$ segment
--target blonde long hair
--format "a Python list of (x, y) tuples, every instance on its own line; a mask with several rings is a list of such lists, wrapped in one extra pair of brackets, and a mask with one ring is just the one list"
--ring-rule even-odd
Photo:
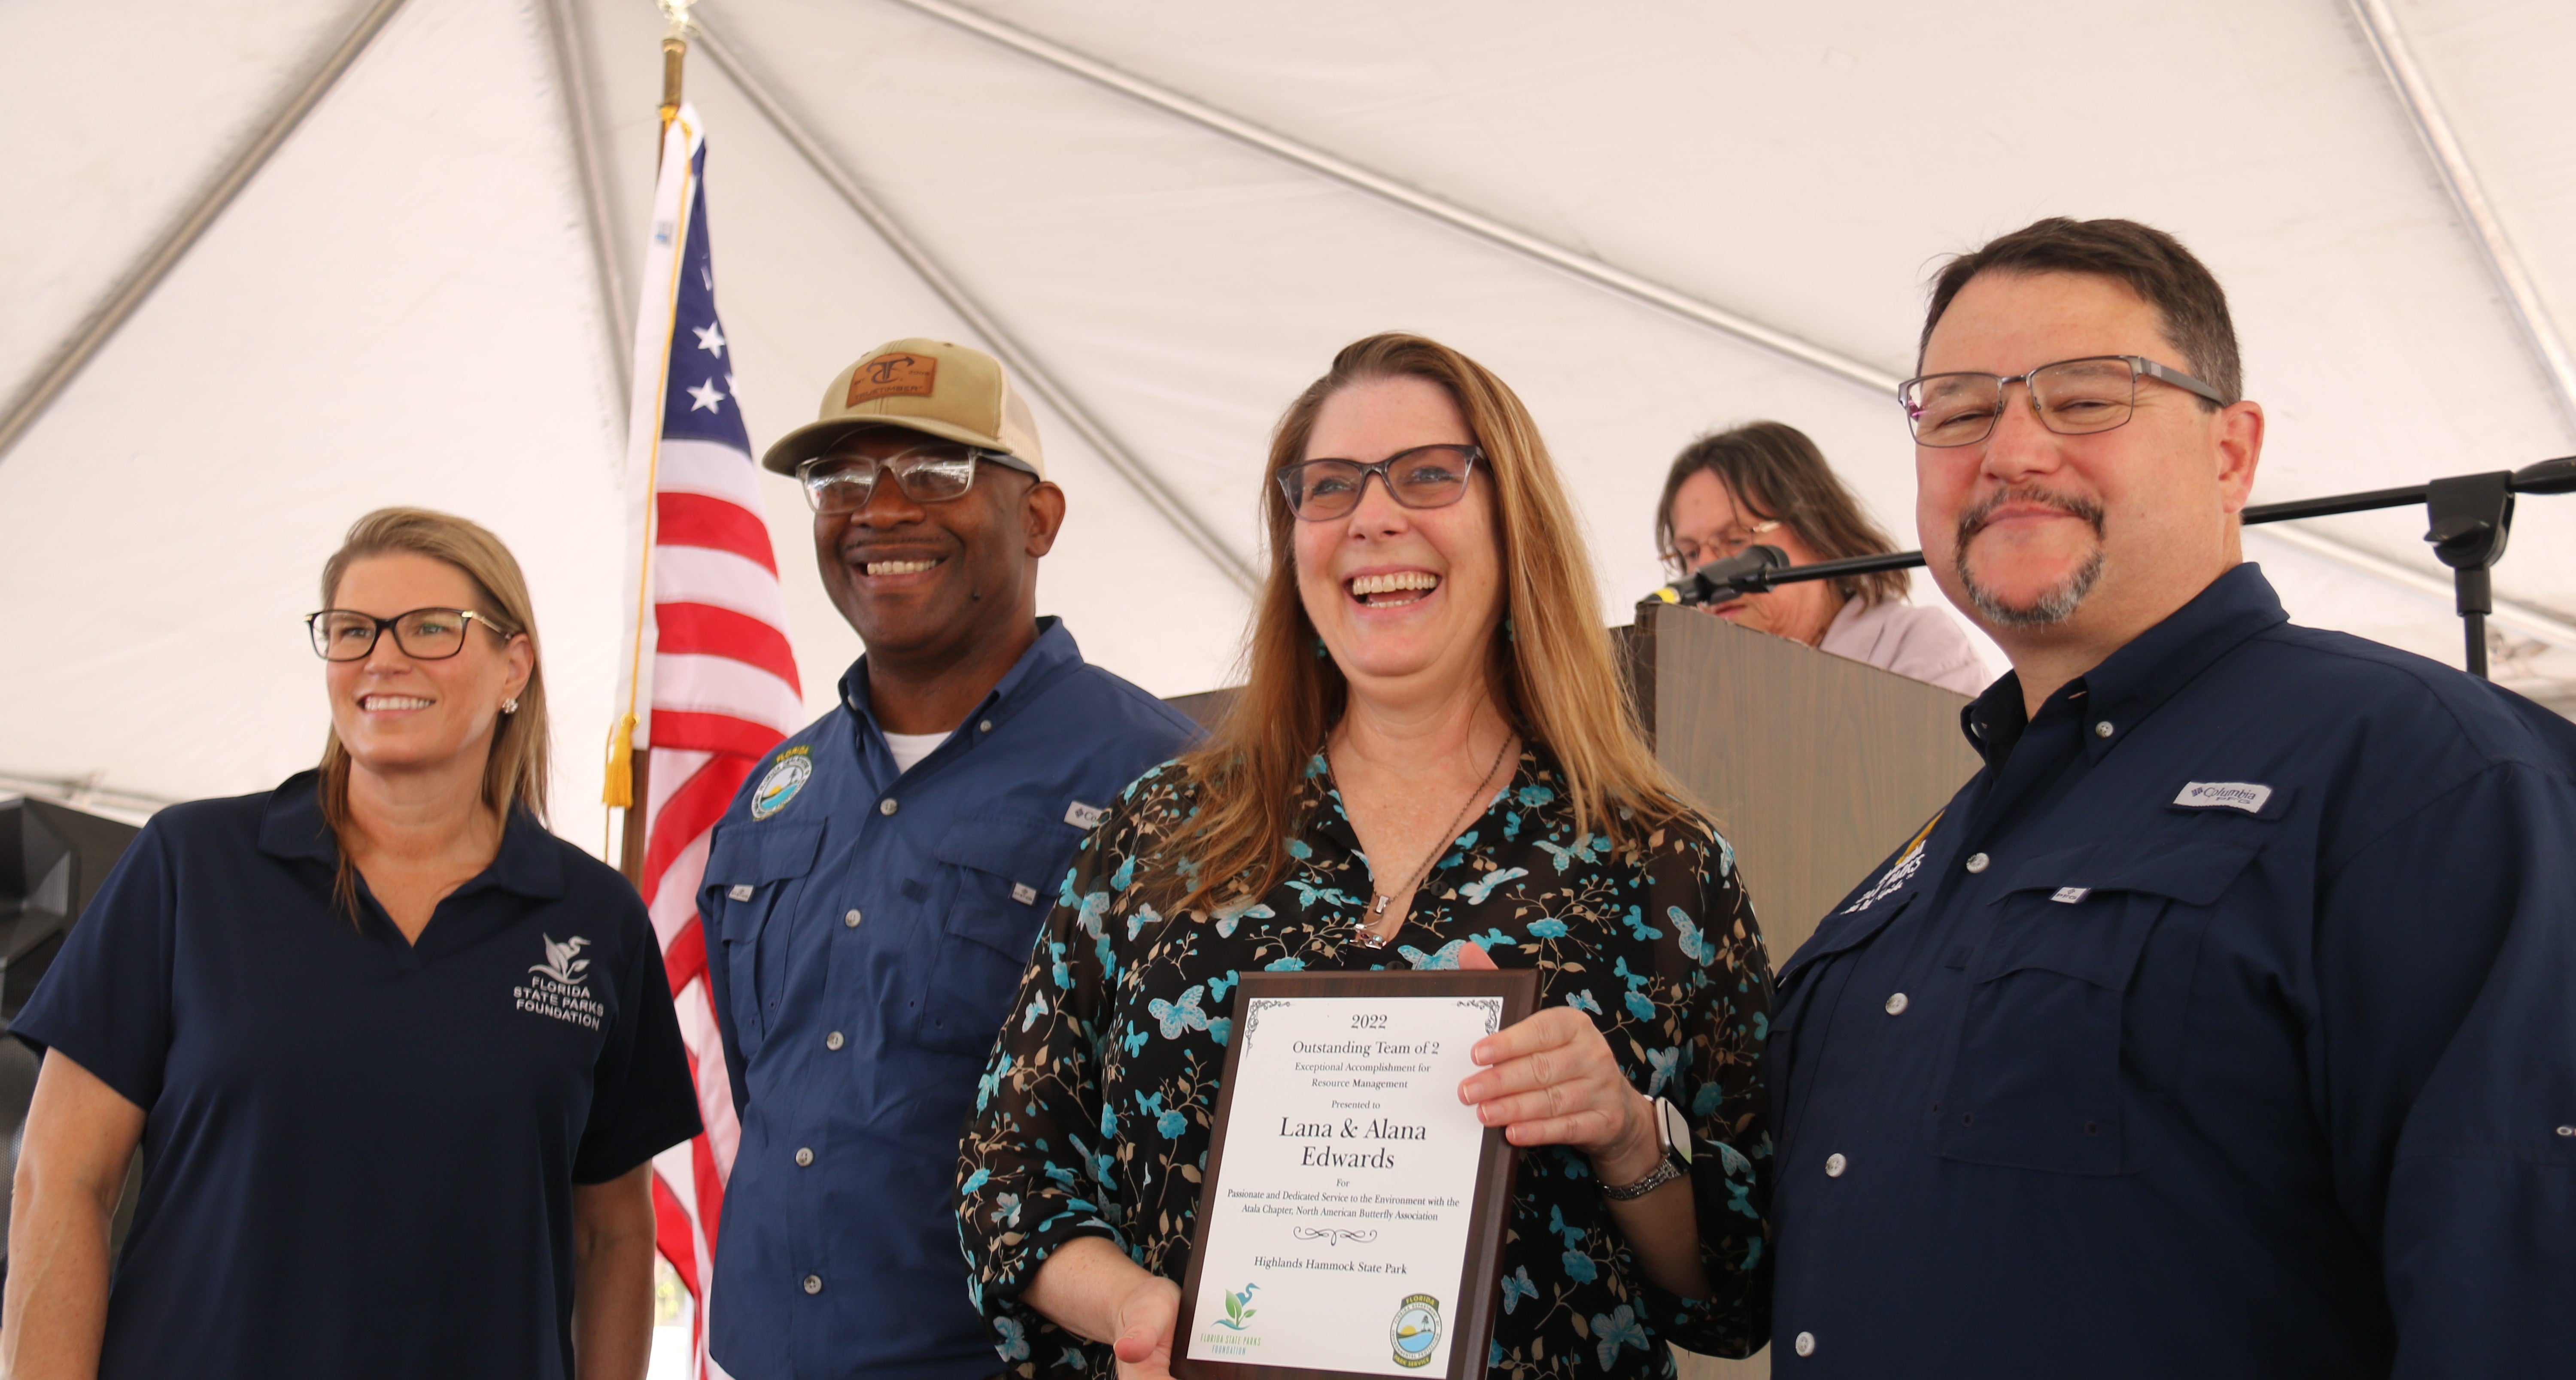
[[(1438, 384), (1458, 403), (1496, 493), (1505, 619), (1494, 630), (1487, 670), (1497, 697), (1521, 733), (1550, 750), (1562, 768), (1578, 826), (1623, 844), (1658, 823), (1693, 812), (1645, 743), (1619, 677), (1580, 530), (1544, 441), (1520, 399), (1490, 371), (1454, 349), (1418, 336), (1389, 332), (1354, 342), (1286, 409), (1273, 435), (1268, 471), (1301, 461), (1322, 405), (1339, 391), (1362, 381), (1411, 377)], [(1196, 824), (1168, 844), (1167, 869), (1185, 849), (1198, 864), (1174, 910), (1266, 892), (1286, 873), (1288, 839), (1306, 825), (1289, 811), (1308, 762), (1348, 705), (1348, 682), (1332, 659), (1317, 654), (1318, 634), (1302, 606), (1294, 557), (1295, 518), (1280, 487), (1264, 475), (1264, 515), (1271, 561), (1247, 639), (1248, 680), (1210, 740), (1178, 764), (1200, 791)]]
[[(530, 644), (531, 670), (515, 711), (502, 716), (493, 736), (483, 776), (481, 800), (506, 822), (515, 807), (545, 822), (550, 761), (550, 734), (540, 649), (531, 600), (521, 568), (505, 545), (487, 529), (460, 517), (421, 508), (391, 507), (373, 511), (354, 523), (324, 567), (321, 582), (322, 603), (329, 607), (346, 572), (358, 560), (394, 553), (417, 553), (445, 562), (465, 574), (475, 585), (478, 613), (502, 636), (525, 635)], [(347, 788), (352, 762), (334, 727), (328, 733), (320, 763), (319, 804), (335, 839), (344, 839), (352, 826)], [(343, 843), (333, 899), (353, 919), (357, 916), (355, 868)]]

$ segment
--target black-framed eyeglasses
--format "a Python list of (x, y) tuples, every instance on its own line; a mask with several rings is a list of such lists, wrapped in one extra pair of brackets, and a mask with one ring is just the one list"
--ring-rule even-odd
[(796, 473), (810, 507), (819, 514), (839, 515), (864, 509), (880, 476), (891, 472), (901, 493), (918, 503), (946, 502), (964, 496), (973, 485), (978, 461), (989, 461), (1015, 468), (1024, 468), (1006, 453), (955, 442), (926, 439), (888, 457), (833, 452), (799, 464)]
[(1375, 474), (1398, 505), (1419, 510), (1455, 504), (1464, 494), (1474, 465), (1485, 457), (1475, 445), (1435, 444), (1409, 448), (1378, 462), (1365, 464), (1348, 459), (1320, 458), (1282, 467), (1276, 476), (1295, 516), (1303, 521), (1325, 521), (1346, 516), (1358, 506), (1368, 476)]
[(2121, 427), (2133, 417), (2140, 376), (2188, 391), (2221, 408), (2230, 403), (2216, 388), (2190, 375), (2138, 355), (2108, 355), (2057, 361), (2013, 377), (1970, 372), (1932, 374), (1907, 380), (1896, 390), (1916, 442), (1924, 447), (1945, 448), (1977, 444), (1991, 435), (2003, 411), (2006, 386), (2018, 382), (2026, 387), (2034, 413), (2044, 428), (2063, 436), (2097, 433)]
[(451, 659), (463, 650), (468, 625), (478, 623), (505, 640), (511, 634), (477, 611), (448, 608), (419, 608), (385, 619), (352, 610), (327, 609), (312, 613), (306, 620), (315, 652), (328, 662), (355, 662), (370, 656), (384, 631), (392, 630), (399, 651), (415, 660)]

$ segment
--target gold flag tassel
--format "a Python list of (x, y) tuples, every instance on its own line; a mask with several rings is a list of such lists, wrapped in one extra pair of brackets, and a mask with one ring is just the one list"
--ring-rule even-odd
[(633, 772), (634, 734), (639, 718), (631, 711), (622, 716), (611, 732), (603, 793), (603, 803), (611, 808), (628, 809), (633, 806)]

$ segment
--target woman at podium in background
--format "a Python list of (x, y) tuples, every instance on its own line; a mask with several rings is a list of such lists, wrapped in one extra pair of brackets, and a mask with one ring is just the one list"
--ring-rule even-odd
[[(642, 1380), (650, 1341), (653, 1220), (648, 1159), (699, 1130), (696, 1104), (655, 936), (639, 898), (617, 873), (544, 829), (549, 731), (533, 613), (518, 563), (489, 531), (448, 515), (396, 507), (361, 518), (324, 569), (321, 611), (308, 618), (332, 723), (319, 766), (261, 794), (173, 806), (150, 819), (88, 907), (11, 1031), (44, 1053), (14, 1183), (0, 1370), (15, 1380), (263, 1380), (308, 1377)], [(174, 708), (220, 723), (226, 686), (166, 665)], [(138, 1205), (111, 1280), (110, 1221), (138, 1145), (143, 1151)]]
[[(1759, 421), (1702, 437), (1685, 448), (1672, 463), (1656, 512), (1656, 536), (1661, 556), (1677, 576), (1740, 553), (1757, 543), (1780, 548), (1792, 566), (1894, 552), (1898, 548), (1868, 516), (1807, 435), (1781, 422)], [(1964, 629), (1944, 610), (1907, 603), (1909, 572), (1899, 570), (1839, 579), (1795, 582), (1712, 606), (1707, 610), (1749, 629), (1767, 632), (1971, 696), (1982, 693), (1991, 679)]]
[(1504, 965), (1541, 974), (1539, 1011), (1481, 1042), (1459, 1094), (1519, 1150), (1491, 1372), (1509, 1376), (1672, 1375), (1670, 1343), (1716, 1355), (1749, 1356), (1768, 1335), (1767, 1140), (1756, 1067), (1769, 999), (1768, 966), (1727, 845), (1662, 772), (1632, 726), (1569, 503), (1532, 420), (1502, 381), (1455, 351), (1415, 336), (1383, 335), (1356, 342), (1287, 410), (1273, 439), (1265, 513), (1272, 559), (1250, 634), (1248, 682), (1210, 743), (1131, 785), (1078, 853), (989, 1066), (961, 1149), (959, 1218), (973, 1289), (1011, 1374), (1071, 1375), (1165, 1374), (1242, 973)]

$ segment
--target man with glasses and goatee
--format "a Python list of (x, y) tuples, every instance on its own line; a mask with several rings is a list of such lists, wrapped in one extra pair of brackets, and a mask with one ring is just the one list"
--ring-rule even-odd
[(995, 358), (963, 346), (908, 338), (874, 350), (831, 381), (819, 420), (779, 439), (762, 463), (798, 478), (815, 514), (815, 549), (825, 590), (865, 644), (832, 713), (771, 750), (715, 831), (699, 899), (714, 999), (742, 1137), (724, 1205), (711, 1301), (711, 1356), (738, 1380), (838, 1377), (980, 1380), (1001, 1366), (969, 1292), (952, 1209), (958, 1134), (1036, 934), (1082, 836), (1123, 786), (1195, 735), (1189, 719), (1083, 659), (1061, 622), (1035, 616), (1036, 571), (1066, 516), (1065, 494), (1048, 480), (1032, 417)]
[(1778, 1140), (1776, 1352), (1781, 1376), (2404, 1377), (2565, 1374), (2576, 1347), (2576, 1079), (2576, 728), (2514, 695), (2432, 662), (2355, 638), (2292, 626), (2259, 569), (2241, 561), (2238, 515), (2254, 482), (2266, 418), (2242, 393), (2236, 343), (2219, 284), (2172, 236), (2131, 222), (2048, 219), (1950, 261), (1934, 286), (1918, 369), (1901, 394), (1917, 447), (1919, 537), (1942, 590), (2005, 649), (2014, 668), (1963, 716), (1984, 770), (1828, 916), (1781, 972), (1769, 1051)]

